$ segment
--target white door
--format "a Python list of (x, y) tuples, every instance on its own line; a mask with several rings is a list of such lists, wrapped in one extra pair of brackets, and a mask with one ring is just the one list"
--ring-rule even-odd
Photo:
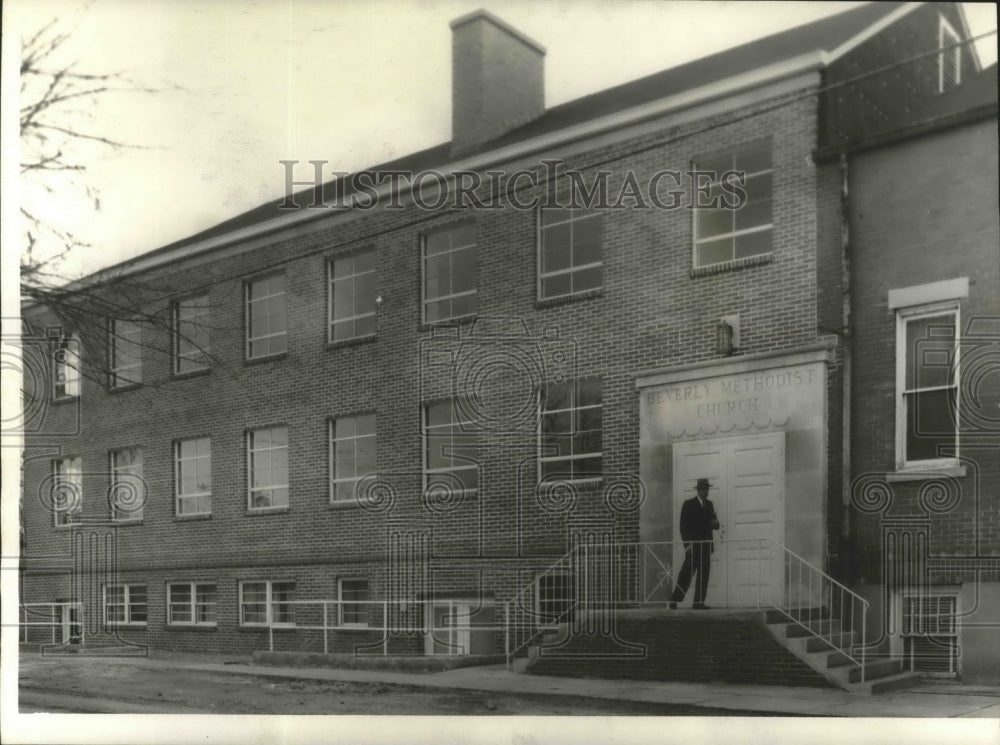
[[(723, 607), (756, 607), (758, 602), (779, 601), (781, 591), (781, 556), (770, 541), (782, 543), (784, 535), (784, 433), (778, 432), (728, 438), (674, 443), (673, 450), (674, 575), (678, 573), (684, 558), (679, 532), (679, 518), (682, 503), (694, 495), (697, 478), (706, 477), (714, 484), (709, 497), (715, 506), (721, 528), (716, 534), (716, 549), (713, 555), (707, 603)], [(693, 582), (686, 599), (689, 603), (694, 596)]]
[(471, 612), (470, 603), (466, 602), (446, 600), (428, 604), (431, 622), (425, 638), (425, 655), (468, 655), (470, 651), (470, 628)]

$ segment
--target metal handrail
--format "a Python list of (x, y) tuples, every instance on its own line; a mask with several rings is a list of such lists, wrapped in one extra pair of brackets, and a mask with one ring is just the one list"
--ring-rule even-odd
[[(64, 601), (62, 602), (48, 602), (20, 603), (20, 610), (23, 616), (23, 621), (20, 621), (20, 625), (24, 632), (22, 641), (27, 643), (28, 628), (33, 626), (52, 627), (52, 645), (57, 643), (56, 634), (58, 629), (67, 623), (71, 626), (79, 626), (81, 645), (85, 638), (85, 626), (83, 616), (83, 603), (79, 601)], [(56, 618), (56, 608), (68, 609), (75, 608), (79, 611), (79, 618), (74, 622), (70, 623), (61, 619)], [(48, 609), (49, 615), (48, 620), (29, 621), (29, 608)]]

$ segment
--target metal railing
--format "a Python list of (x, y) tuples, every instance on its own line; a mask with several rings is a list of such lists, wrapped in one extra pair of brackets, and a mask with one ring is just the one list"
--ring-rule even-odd
[[(78, 602), (53, 602), (21, 603), (20, 612), (21, 642), (29, 642), (28, 634), (30, 627), (52, 627), (51, 643), (55, 644), (78, 639), (81, 645), (85, 640), (85, 627), (83, 615), (83, 603)], [(68, 628), (69, 634), (69, 640), (57, 638), (57, 633), (64, 627)], [(75, 619), (71, 617), (70, 609), (75, 609), (77, 614)], [(80, 633), (74, 635), (75, 630)]]
[[(509, 669), (513, 658), (546, 632), (566, 626), (574, 633), (593, 633), (609, 629), (617, 609), (666, 604), (687, 551), (698, 551), (697, 546), (712, 543), (714, 550), (708, 552), (715, 567), (708, 574), (719, 580), (708, 587), (709, 598), (714, 607), (773, 609), (861, 667), (862, 683), (864, 679), (866, 625), (869, 602), (785, 546), (769, 538), (689, 542), (622, 542), (582, 541), (534, 577), (505, 606), (505, 653)], [(860, 630), (860, 645), (854, 645), (854, 635)], [(694, 594), (694, 587), (688, 587), (687, 598)]]

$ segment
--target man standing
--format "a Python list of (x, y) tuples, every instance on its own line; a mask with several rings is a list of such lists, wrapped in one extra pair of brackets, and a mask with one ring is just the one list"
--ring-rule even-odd
[(707, 478), (698, 478), (696, 486), (696, 496), (683, 502), (680, 518), (680, 531), (685, 550), (685, 558), (674, 590), (670, 599), (669, 607), (675, 610), (678, 602), (682, 601), (689, 587), (693, 573), (697, 575), (693, 609), (708, 609), (704, 602), (708, 585), (711, 563), (711, 555), (714, 551), (713, 531), (720, 528), (713, 504), (707, 497), (711, 485)]

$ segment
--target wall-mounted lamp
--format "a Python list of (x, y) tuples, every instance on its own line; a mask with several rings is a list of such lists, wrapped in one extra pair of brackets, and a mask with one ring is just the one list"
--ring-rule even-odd
[(721, 356), (730, 356), (738, 352), (740, 347), (740, 338), (739, 315), (737, 314), (721, 317), (716, 326), (716, 343), (717, 353)]

